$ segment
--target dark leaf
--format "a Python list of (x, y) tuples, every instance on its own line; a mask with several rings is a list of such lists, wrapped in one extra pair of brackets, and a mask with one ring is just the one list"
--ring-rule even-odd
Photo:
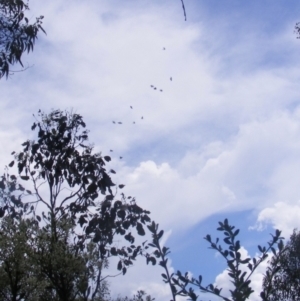
[(162, 235), (163, 237), (164, 232), (162, 229), (158, 234), (157, 236), (159, 240), (160, 238), (161, 240)]
[(115, 247), (113, 247), (110, 249), (111, 255), (116, 256), (117, 256), (117, 252)]
[(81, 215), (78, 221), (81, 227), (83, 226), (83, 224), (87, 223), (87, 222), (84, 215)]
[(145, 232), (143, 227), (141, 223), (138, 222), (136, 227), (138, 234), (142, 236), (145, 235)]
[(5, 189), (5, 185), (3, 180), (1, 181), (0, 182), (0, 189), (4, 190)]
[(104, 156), (105, 161), (109, 162), (110, 160), (111, 162), (111, 157), (109, 156)]
[(122, 265), (123, 267), (121, 259), (118, 263), (117, 268), (118, 270), (122, 270)]
[(208, 233), (205, 238), (207, 241), (211, 242), (211, 237)]
[(5, 212), (6, 211), (2, 208), (0, 208), (0, 218), (2, 218), (4, 216)]
[(124, 210), (120, 210), (117, 212), (117, 216), (120, 217), (123, 221), (126, 215), (126, 212)]
[(237, 236), (240, 230), (238, 228), (233, 234), (233, 236)]
[(90, 184), (87, 189), (88, 193), (93, 194), (91, 193), (95, 193), (98, 187), (97, 186), (94, 182)]

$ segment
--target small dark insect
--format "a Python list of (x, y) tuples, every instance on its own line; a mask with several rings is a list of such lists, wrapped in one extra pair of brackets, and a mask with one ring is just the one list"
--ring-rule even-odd
[(111, 122), (115, 124), (117, 122), (113, 121)]
[(134, 109), (132, 108), (134, 107), (130, 106), (131, 109)]
[(144, 119), (142, 115), (141, 119)]
[(110, 152), (113, 152), (113, 150), (110, 150)]
[(154, 86), (153, 85), (149, 86), (153, 88)]
[(135, 122), (132, 123), (135, 124)]
[(160, 88), (160, 92), (163, 92), (162, 88), (161, 90)]
[(118, 124), (122, 124), (122, 122), (118, 122)]
[(166, 50), (165, 46), (163, 49), (164, 50)]
[(120, 159), (124, 158), (120, 156)]
[(158, 88), (154, 87), (154, 91), (155, 90)]
[(172, 77), (170, 77), (170, 81), (172, 81)]

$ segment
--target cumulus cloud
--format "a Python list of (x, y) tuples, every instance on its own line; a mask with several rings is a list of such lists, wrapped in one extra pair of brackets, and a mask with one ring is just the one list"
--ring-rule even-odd
[(278, 229), (282, 231), (282, 236), (288, 239), (292, 233), (295, 228), (299, 229), (300, 225), (300, 201), (292, 203), (277, 202), (273, 206), (265, 208), (259, 212), (255, 228), (261, 230), (265, 228), (268, 224), (271, 224), (273, 228)]
[[(297, 179), (300, 175), (295, 163), (299, 160), (299, 138), (300, 132), (297, 114), (282, 113), (267, 120), (255, 121), (242, 125), (236, 135), (232, 136), (226, 143), (218, 141), (206, 146), (203, 150), (193, 151), (188, 152), (176, 166), (166, 162), (159, 164), (153, 161), (142, 162), (136, 167), (123, 166), (120, 177), (124, 179), (127, 184), (127, 188), (141, 203), (152, 211), (155, 217), (169, 227), (182, 228), (187, 228), (208, 216), (215, 213), (231, 210), (262, 209), (270, 204), (283, 198), (292, 203), (296, 201), (300, 192), (297, 183)], [(180, 219), (177, 218), (180, 211)]]
[[(258, 224), (270, 223), (286, 233), (297, 227), (300, 195), (299, 184), (300, 143), (299, 74), (299, 46), (291, 37), (286, 26), (276, 34), (266, 39), (266, 32), (262, 35), (256, 32), (244, 35), (253, 26), (240, 24), (239, 32), (226, 31), (226, 24), (231, 22), (226, 13), (221, 23), (212, 24), (210, 14), (200, 7), (194, 10), (204, 18), (190, 22), (182, 23), (182, 12), (179, 3), (172, 1), (163, 4), (156, 2), (146, 3), (92, 0), (88, 2), (54, 0), (48, 3), (34, 0), (30, 2), (32, 15), (45, 14), (44, 25), (48, 36), (41, 35), (32, 54), (23, 58), (35, 66), (25, 72), (17, 74), (7, 81), (1, 81), (0, 140), (0, 166), (10, 163), (10, 153), (18, 148), (23, 141), (35, 137), (30, 130), (33, 114), (39, 109), (48, 111), (52, 108), (73, 109), (83, 116), (91, 132), (90, 137), (95, 149), (106, 154), (112, 149), (113, 162), (107, 168), (113, 167), (117, 172), (116, 182), (126, 184), (125, 193), (134, 196), (142, 207), (150, 209), (154, 218), (166, 230), (188, 229), (200, 221), (216, 213), (251, 209), (259, 211)], [(137, 271), (128, 282), (118, 282), (124, 293), (127, 287), (131, 290), (144, 286), (153, 279), (153, 290), (165, 295), (163, 286), (156, 287), (157, 275), (153, 276), (144, 271), (143, 277)], [(276, 59), (279, 51), (283, 51), (288, 60)], [(122, 121), (123, 125), (113, 125), (112, 120)], [(155, 92), (149, 85), (156, 85), (159, 89)]]

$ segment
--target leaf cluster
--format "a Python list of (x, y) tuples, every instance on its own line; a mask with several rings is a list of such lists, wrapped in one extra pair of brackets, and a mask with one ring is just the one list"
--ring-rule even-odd
[[(95, 244), (90, 242), (87, 247), (83, 252), (78, 253), (75, 245), (70, 240), (72, 231), (74, 230), (70, 219), (66, 219), (58, 224), (59, 239), (55, 242), (51, 239), (51, 231), (50, 227), (40, 228), (36, 220), (32, 218), (17, 220), (5, 215), (1, 222), (0, 229), (0, 300), (56, 301), (88, 301), (92, 300), (96, 301), (98, 296), (102, 294), (106, 286), (106, 282), (101, 279), (101, 273), (107, 266), (107, 262), (100, 259), (97, 254), (97, 249)], [(97, 281), (98, 276), (101, 281)]]
[(8, 77), (10, 70), (10, 65), (18, 63), (24, 68), (21, 58), (23, 53), (33, 51), (34, 46), (39, 30), (41, 30), (46, 33), (42, 26), (42, 22), (43, 16), (37, 17), (35, 22), (31, 23), (25, 15), (25, 11), (29, 9), (28, 5), (22, 0), (0, 0), (0, 78), (4, 76)]
[(115, 299), (110, 299), (110, 301), (154, 301), (155, 299), (156, 298), (152, 298), (151, 295), (147, 295), (147, 293), (146, 292), (142, 290), (138, 290), (136, 294), (131, 297), (132, 298), (125, 296), (127, 297), (118, 297)]
[(300, 232), (294, 231), (286, 245), (280, 244), (278, 252), (273, 251), (273, 255), (270, 261), (265, 275), (263, 281), (263, 291), (261, 294), (262, 300), (275, 301), (279, 300), (283, 301), (288, 300), (300, 300)]

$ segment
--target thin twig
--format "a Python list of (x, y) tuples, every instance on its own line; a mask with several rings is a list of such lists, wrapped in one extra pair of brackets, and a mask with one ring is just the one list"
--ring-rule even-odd
[(184, 12), (185, 21), (187, 21), (186, 11), (185, 8), (184, 2), (185, 1), (181, 0), (183, 12)]
[(14, 74), (12, 73), (22, 72), (26, 71), (28, 69), (33, 67), (35, 65), (30, 65), (32, 66), (28, 66), (20, 70), (9, 70), (11, 76), (12, 75)]

